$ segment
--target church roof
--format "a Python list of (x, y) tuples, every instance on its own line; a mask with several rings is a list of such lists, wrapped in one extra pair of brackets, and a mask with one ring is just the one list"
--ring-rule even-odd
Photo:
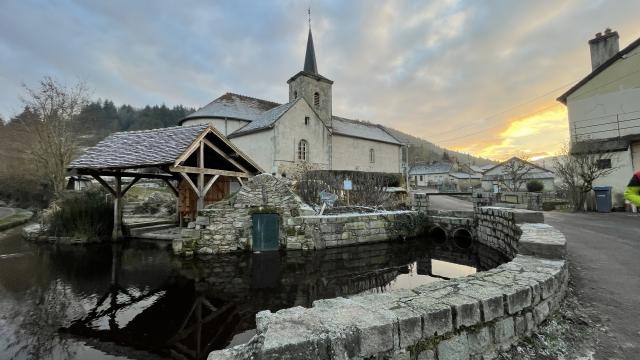
[(273, 102), (228, 92), (214, 100), (202, 108), (180, 120), (180, 124), (187, 119), (204, 118), (229, 118), (250, 121), (256, 120), (263, 113), (280, 105), (280, 104)]
[(360, 121), (334, 116), (332, 118), (332, 128), (334, 134), (347, 136), (382, 142), (401, 145), (399, 141), (385, 130), (381, 125)]
[(311, 29), (309, 29), (308, 38), (305, 56), (305, 60), (304, 64), (303, 71), (314, 74), (318, 75), (317, 65), (313, 41)]
[(302, 98), (298, 98), (288, 103), (283, 104), (266, 111), (261, 114), (254, 120), (243, 127), (237, 130), (227, 137), (231, 138), (258, 131), (266, 129), (272, 127), (278, 119), (296, 103), (296, 102)]

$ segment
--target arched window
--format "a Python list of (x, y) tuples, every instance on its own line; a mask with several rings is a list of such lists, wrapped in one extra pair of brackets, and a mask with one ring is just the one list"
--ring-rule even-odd
[(372, 147), (369, 151), (370, 164), (371, 163), (375, 163), (375, 151)]
[(314, 106), (317, 107), (320, 105), (320, 94), (317, 92), (315, 92), (314, 95)]
[(301, 161), (307, 161), (308, 159), (309, 146), (307, 141), (305, 140), (300, 140), (298, 144), (297, 158)]
[(297, 91), (294, 91), (294, 99), (297, 99), (298, 98), (298, 94)]

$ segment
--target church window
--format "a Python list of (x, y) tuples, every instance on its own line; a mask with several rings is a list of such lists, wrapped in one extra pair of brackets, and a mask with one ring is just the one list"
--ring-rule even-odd
[(315, 92), (314, 95), (314, 106), (316, 107), (320, 106), (320, 94), (317, 92)]
[(304, 121), (305, 125), (309, 125), (310, 121), (310, 117), (308, 116), (306, 116)]
[(297, 91), (294, 91), (294, 99), (297, 99), (298, 98), (298, 94)]
[(307, 141), (305, 140), (300, 140), (298, 144), (297, 159), (303, 161), (307, 161), (308, 159), (309, 146)]
[(375, 151), (372, 147), (369, 151), (369, 157), (370, 163), (375, 163)]

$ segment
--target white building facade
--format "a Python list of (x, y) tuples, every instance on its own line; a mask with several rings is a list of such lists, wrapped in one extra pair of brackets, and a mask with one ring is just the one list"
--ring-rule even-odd
[(208, 122), (222, 133), (266, 171), (281, 176), (290, 176), (303, 169), (347, 170), (392, 173), (401, 173), (403, 169), (402, 158), (403, 144), (380, 125), (334, 116), (332, 110), (332, 81), (318, 73), (311, 31), (309, 29), (304, 68), (288, 80), (289, 90), (289, 102), (282, 104), (231, 93), (226, 93), (200, 109), (181, 120), (181, 126)]
[(635, 170), (640, 169), (640, 39), (636, 40), (619, 52), (619, 34), (608, 29), (603, 33), (598, 33), (595, 38), (589, 41), (591, 52), (592, 72), (557, 99), (567, 105), (572, 148), (586, 149), (590, 148), (608, 152), (611, 162), (603, 162), (601, 166), (615, 168), (611, 174), (596, 180), (595, 186), (612, 186), (614, 206), (624, 206), (623, 192)]

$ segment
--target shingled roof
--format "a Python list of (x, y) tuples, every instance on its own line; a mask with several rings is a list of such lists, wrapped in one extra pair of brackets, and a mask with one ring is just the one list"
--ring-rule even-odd
[(272, 127), (274, 123), (296, 103), (296, 102), (302, 98), (299, 98), (288, 103), (283, 104), (264, 112), (253, 121), (229, 135), (228, 138), (231, 138), (243, 135), (249, 133), (258, 131)]
[(180, 156), (209, 125), (204, 124), (189, 126), (181, 126), (148, 130), (122, 132), (114, 133), (87, 150), (83, 155), (72, 161), (69, 167), (74, 168), (96, 169), (103, 168), (130, 168), (147, 167), (171, 164)]
[(249, 121), (254, 121), (263, 113), (280, 105), (278, 103), (242, 95), (227, 92), (200, 109), (180, 120), (180, 124), (188, 119), (205, 118), (227, 118), (244, 120)]
[(333, 115), (332, 120), (333, 134), (348, 136), (381, 142), (402, 145), (399, 141), (385, 130), (382, 126), (375, 124), (334, 116)]

